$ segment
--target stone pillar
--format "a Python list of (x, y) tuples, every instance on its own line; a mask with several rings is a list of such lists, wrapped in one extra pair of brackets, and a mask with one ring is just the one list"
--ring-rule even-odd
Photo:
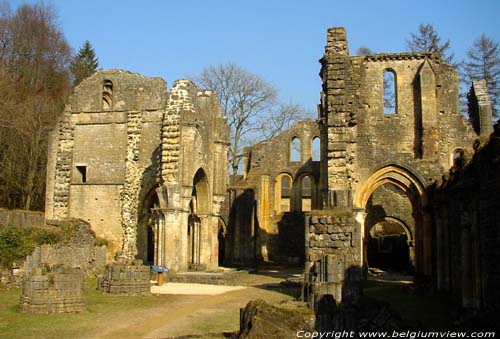
[(436, 82), (435, 75), (433, 70), (428, 60), (425, 60), (419, 72), (421, 103), (421, 115), (423, 132), (422, 139), (422, 149), (423, 153), (422, 155), (424, 159), (433, 159), (437, 157), (439, 136), (437, 118)]
[(486, 81), (484, 80), (477, 80), (472, 83), (470, 91), (467, 95), (469, 108), (469, 115), (474, 129), (477, 134), (483, 136), (489, 136), (493, 132), (492, 113), (492, 105), (490, 97), (487, 90)]
[(128, 112), (127, 117), (127, 146), (125, 164), (125, 175), (124, 184), (120, 195), (121, 201), (122, 224), (123, 234), (122, 255), (128, 259), (134, 259), (137, 254), (137, 233), (139, 194), (142, 178), (142, 173), (143, 169), (139, 164), (139, 146), (141, 138), (142, 120), (142, 113), (137, 112)]

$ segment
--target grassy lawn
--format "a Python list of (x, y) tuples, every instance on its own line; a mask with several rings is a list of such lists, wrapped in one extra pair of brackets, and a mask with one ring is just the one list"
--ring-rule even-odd
[(129, 297), (104, 295), (95, 290), (96, 279), (88, 279), (85, 284), (85, 296), (87, 308), (86, 312), (71, 314), (24, 314), (19, 312), (18, 305), (21, 289), (0, 289), (0, 338), (12, 339), (16, 338), (79, 338), (90, 337), (100, 329), (105, 328), (110, 321), (116, 321), (127, 316), (131, 311), (138, 312), (142, 310), (151, 309), (176, 297), (174, 296), (143, 296)]
[(449, 316), (449, 309), (448, 304), (445, 298), (438, 296), (431, 296), (411, 294), (405, 286), (392, 282), (365, 281), (363, 293), (367, 297), (388, 303), (392, 309), (398, 313), (407, 324), (417, 329), (438, 330), (443, 330), (453, 328)]

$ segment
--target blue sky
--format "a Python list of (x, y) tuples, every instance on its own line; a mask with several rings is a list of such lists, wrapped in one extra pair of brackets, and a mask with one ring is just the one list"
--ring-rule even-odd
[[(174, 80), (197, 74), (208, 65), (231, 61), (254, 73), (258, 74), (279, 89), (281, 100), (292, 100), (303, 105), (308, 111), (315, 112), (321, 88), (318, 59), (323, 55), (327, 27), (346, 26), (351, 55), (361, 46), (366, 46), (377, 52), (404, 52), (409, 32), (415, 32), (420, 23), (432, 23), (442, 38), (451, 40), (451, 47), (457, 59), (462, 60), (474, 39), (484, 32), (496, 41), (500, 41), (500, 0), (421, 0), (415, 1), (383, 0), (349, 1), (281, 0), (183, 1), (135, 0), (85, 0), (44, 1), (53, 4), (59, 16), (62, 31), (76, 52), (86, 39), (94, 46), (102, 68), (119, 68), (165, 79), (170, 87)], [(12, 9), (27, 1), (10, 0)]]

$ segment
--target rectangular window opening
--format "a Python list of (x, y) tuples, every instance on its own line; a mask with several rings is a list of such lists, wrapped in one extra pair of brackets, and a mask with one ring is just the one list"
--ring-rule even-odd
[(77, 165), (76, 167), (80, 175), (81, 183), (86, 183), (87, 181), (87, 166), (81, 165)]

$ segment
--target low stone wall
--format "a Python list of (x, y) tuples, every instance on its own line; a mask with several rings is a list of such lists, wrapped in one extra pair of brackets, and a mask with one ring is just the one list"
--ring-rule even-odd
[(150, 293), (150, 267), (142, 264), (142, 260), (134, 260), (130, 262), (112, 264), (107, 266), (105, 271), (104, 276), (99, 277), (98, 284), (98, 289), (106, 293), (130, 295), (142, 295)]
[(22, 294), (20, 298), (20, 311), (28, 313), (47, 313), (80, 312), (85, 310), (83, 291), (83, 279), (85, 275), (101, 272), (105, 267), (106, 250), (105, 246), (95, 246), (95, 236), (91, 229), (89, 224), (81, 220), (73, 219), (60, 222), (64, 223), (70, 223), (65, 231), (70, 233), (65, 241), (52, 245), (45, 245), (35, 248), (32, 254), (26, 257), (23, 270)]
[(41, 228), (45, 227), (45, 217), (43, 212), (32, 211), (20, 210), (11, 210), (0, 208), (0, 224), (16, 226), (17, 227), (32, 227)]
[(51, 245), (42, 245), (36, 248), (25, 260), (24, 269), (25, 274), (30, 275), (32, 270), (42, 266), (51, 269), (56, 267), (79, 268), (84, 276), (101, 273), (106, 265), (106, 246), (96, 246), (95, 235), (91, 228), (90, 224), (82, 220), (73, 219), (59, 222), (60, 224), (65, 223), (73, 223), (72, 233), (67, 241)]
[(23, 280), (23, 292), (20, 299), (19, 305), (21, 312), (30, 313), (56, 313), (79, 312), (85, 311), (85, 303), (83, 293), (83, 277), (80, 269), (69, 269), (56, 272), (42, 273), (42, 269), (38, 269)]
[(331, 295), (337, 304), (344, 303), (352, 303), (358, 301), (361, 296), (361, 268), (362, 264), (361, 251), (362, 246), (361, 233), (361, 227), (356, 220), (356, 211), (315, 211), (305, 217), (306, 236), (305, 245), (306, 250), (305, 273), (305, 282), (303, 296), (309, 307), (315, 308), (318, 301), (326, 295)]
[(182, 283), (192, 283), (205, 284), (220, 285), (233, 286), (237, 285), (240, 278), (244, 275), (248, 275), (248, 271), (230, 271), (228, 272), (218, 272), (214, 273), (202, 272), (191, 272), (177, 273), (169, 275), (169, 281), (173, 282)]

